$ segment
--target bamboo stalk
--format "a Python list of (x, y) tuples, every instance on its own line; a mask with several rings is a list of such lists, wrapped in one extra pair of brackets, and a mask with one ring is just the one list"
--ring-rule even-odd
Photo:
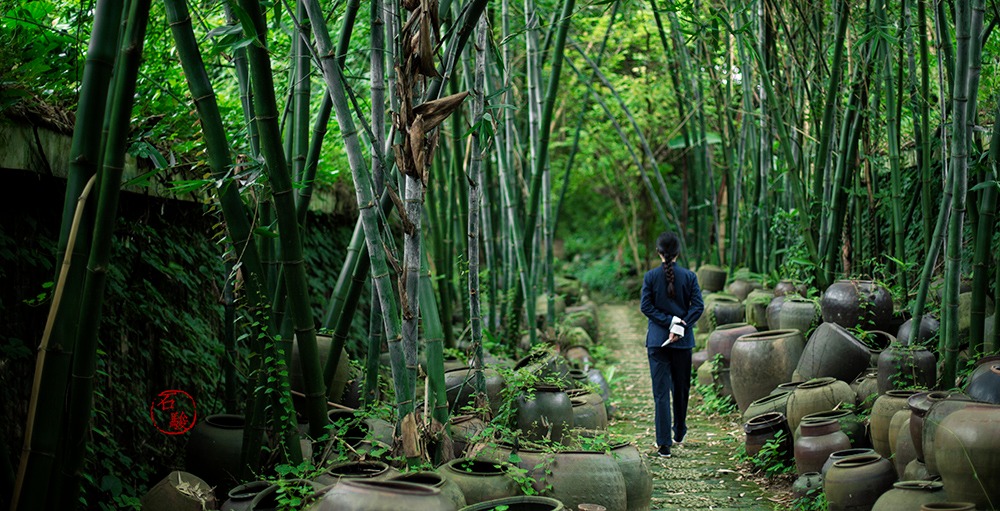
[[(977, 234), (973, 241), (975, 245), (972, 267), (973, 277), (973, 288), (970, 314), (969, 349), (973, 355), (982, 355), (986, 344), (985, 335), (986, 305), (987, 300), (989, 255), (996, 214), (996, 186), (992, 186), (988, 185), (979, 192), (979, 219), (975, 226)], [(967, 109), (967, 130), (970, 145), (976, 123), (978, 90), (981, 67), (982, 43), (980, 36), (983, 28), (984, 6), (982, 0), (972, 0), (971, 11), (969, 54), (970, 82), (968, 86), (969, 98)]]
[[(270, 60), (266, 47), (267, 29), (259, 4), (252, 0), (241, 0), (240, 4), (254, 26), (244, 27), (258, 41), (248, 48), (258, 128), (261, 136), (261, 149), (265, 160), (278, 223), (284, 282), (298, 346), (306, 391), (306, 415), (310, 424), (310, 436), (318, 438), (324, 435), (328, 420), (326, 412), (326, 389), (319, 364), (315, 330), (303, 258), (300, 228), (298, 224), (289, 172), (282, 152)], [(294, 417), (289, 417), (288, 427), (295, 428)]]
[(79, 479), (84, 460), (93, 404), (93, 385), (98, 347), (98, 333), (103, 305), (103, 296), (113, 239), (126, 146), (138, 72), (149, 15), (150, 0), (136, 0), (131, 4), (114, 79), (113, 95), (108, 137), (105, 142), (104, 157), (93, 235), (80, 315), (69, 398), (69, 410), (66, 434), (66, 461), (62, 469), (62, 491), (59, 502), (64, 509), (76, 506), (80, 489)]
[[(83, 72), (69, 162), (67, 186), (56, 256), (58, 262), (70, 257), (69, 271), (56, 279), (57, 287), (64, 289), (63, 294), (72, 297), (80, 296), (83, 289), (93, 213), (78, 212), (80, 197), (98, 168), (101, 144), (101, 129), (108, 97), (106, 93), (111, 78), (119, 33), (119, 26), (124, 4), (123, 0), (99, 0), (94, 7), (94, 19)], [(44, 490), (53, 474), (64, 410), (69, 372), (75, 347), (75, 334), (82, 300), (68, 300), (60, 314), (58, 309), (50, 310), (50, 315), (55, 315), (48, 338), (44, 335), (36, 360), (33, 389), (24, 434), (24, 441), (11, 500), (11, 509), (35, 510), (44, 508), (49, 493)], [(46, 410), (47, 420), (35, 421), (34, 417), (37, 409)], [(74, 223), (79, 234), (72, 234)]]
[(469, 268), (468, 277), (469, 313), (473, 355), (472, 359), (475, 370), (474, 388), (478, 394), (485, 396), (485, 380), (483, 374), (482, 318), (480, 299), (480, 230), (479, 226), (480, 214), (480, 200), (479, 191), (483, 189), (481, 171), (484, 153), (488, 146), (488, 141), (480, 140), (485, 131), (483, 115), (485, 108), (485, 74), (487, 33), (486, 16), (482, 15), (479, 21), (476, 33), (474, 86), (473, 85), (472, 124), (479, 129), (473, 129), (471, 152), (472, 158), (469, 179), (468, 196), (468, 262)]
[(379, 231), (370, 171), (364, 161), (354, 122), (343, 85), (341, 68), (331, 50), (330, 38), (325, 23), (324, 14), (317, 0), (310, 0), (307, 4), (307, 12), (312, 23), (315, 40), (325, 83), (333, 101), (334, 109), (347, 154), (360, 210), (367, 248), (374, 274), (375, 286), (382, 313), (386, 336), (389, 346), (393, 377), (396, 393), (398, 416), (400, 420), (413, 411), (413, 402), (407, 397), (413, 395), (413, 383), (409, 382), (401, 345), (401, 319), (398, 300), (393, 291), (389, 275), (386, 250)]
[(959, 347), (958, 328), (958, 303), (961, 274), (961, 255), (966, 197), (970, 131), (968, 124), (969, 80), (970, 76), (971, 2), (967, 0), (957, 0), (955, 4), (956, 44), (957, 48), (954, 69), (952, 136), (952, 198), (945, 268), (946, 289), (943, 307), (944, 353), (944, 366), (942, 372), (942, 383), (949, 388), (954, 384)]

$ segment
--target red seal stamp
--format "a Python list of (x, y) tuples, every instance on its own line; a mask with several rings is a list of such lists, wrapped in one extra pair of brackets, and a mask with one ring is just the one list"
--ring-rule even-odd
[(153, 424), (161, 433), (169, 435), (178, 435), (189, 431), (194, 425), (197, 419), (196, 403), (189, 393), (179, 390), (167, 390), (158, 394), (151, 404), (150, 411), (150, 417)]

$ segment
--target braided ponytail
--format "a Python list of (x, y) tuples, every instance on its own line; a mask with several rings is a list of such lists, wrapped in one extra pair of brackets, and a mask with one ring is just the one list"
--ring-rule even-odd
[(680, 240), (674, 233), (664, 232), (658, 237), (656, 250), (664, 258), (663, 267), (668, 287), (668, 295), (673, 298), (675, 294), (674, 282), (675, 278), (673, 263), (674, 259), (678, 256), (680, 248)]
[(668, 284), (667, 292), (670, 297), (675, 297), (674, 281), (675, 279), (672, 257), (668, 258), (669, 262), (664, 261), (663, 266), (666, 280)]

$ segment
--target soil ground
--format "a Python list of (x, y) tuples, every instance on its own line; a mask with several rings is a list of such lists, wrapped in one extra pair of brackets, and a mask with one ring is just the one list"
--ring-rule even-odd
[[(608, 346), (614, 366), (612, 381), (612, 402), (618, 407), (609, 427), (615, 436), (630, 438), (639, 449), (650, 456), (647, 460), (653, 475), (654, 485), (651, 506), (653, 510), (738, 510), (750, 511), (788, 508), (788, 494), (781, 489), (786, 483), (774, 485), (760, 477), (749, 474), (736, 458), (737, 451), (744, 438), (738, 414), (708, 416), (700, 410), (701, 396), (692, 389), (688, 420), (688, 435), (683, 446), (675, 446), (670, 459), (655, 457), (654, 413), (648, 362), (644, 347), (646, 320), (636, 303), (607, 303), (598, 309), (602, 343)], [(605, 374), (611, 372), (611, 368), (605, 368)]]

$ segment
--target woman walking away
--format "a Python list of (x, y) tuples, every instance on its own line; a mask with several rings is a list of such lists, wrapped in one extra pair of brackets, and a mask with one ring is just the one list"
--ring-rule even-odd
[[(663, 265), (647, 272), (644, 277), (641, 294), (641, 311), (648, 319), (646, 346), (650, 367), (655, 408), (655, 430), (659, 456), (669, 458), (672, 443), (682, 443), (687, 433), (686, 421), (692, 366), (692, 350), (695, 346), (693, 327), (705, 308), (695, 273), (678, 265), (676, 261), (679, 255), (680, 241), (676, 234), (665, 232), (658, 237), (656, 248)], [(671, 418), (673, 418), (673, 434), (671, 438)], [(671, 393), (673, 397), (673, 407), (671, 410)]]

